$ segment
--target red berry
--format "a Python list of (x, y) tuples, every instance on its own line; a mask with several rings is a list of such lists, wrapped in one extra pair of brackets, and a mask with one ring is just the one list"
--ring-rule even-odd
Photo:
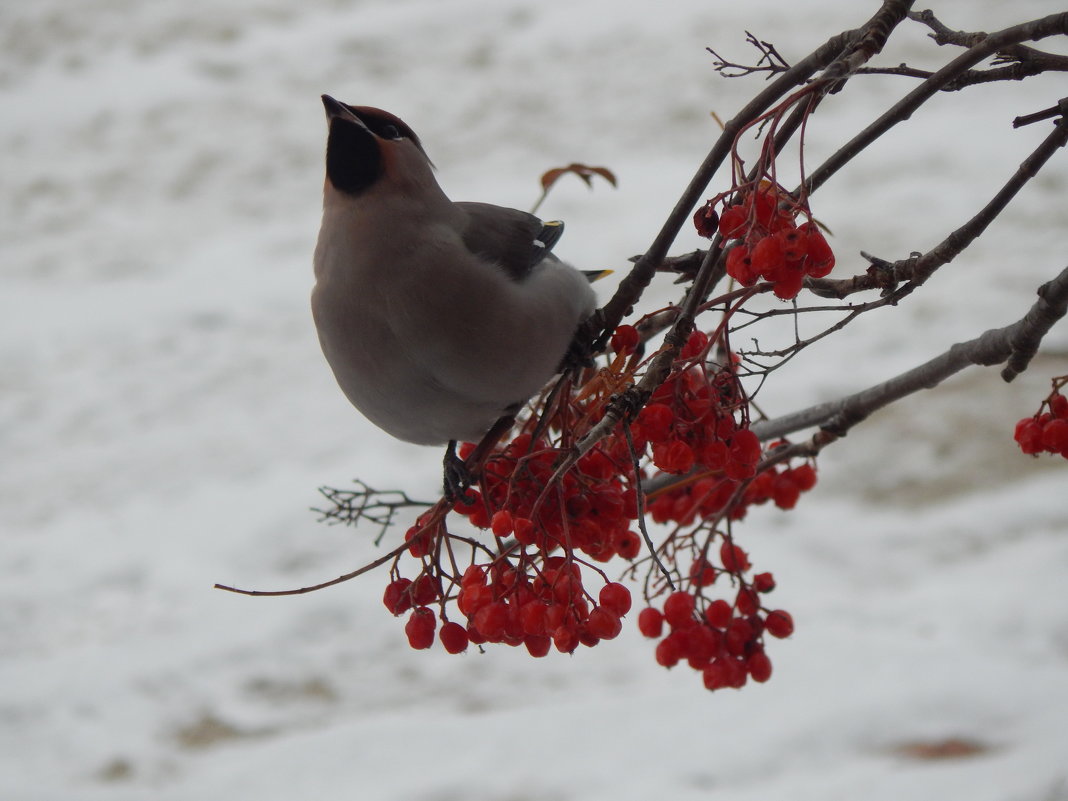
[(772, 486), (772, 491), (771, 496), (776, 506), (782, 509), (787, 510), (794, 508), (799, 498), (801, 490), (792, 480), (792, 476), (788, 473), (783, 473), (776, 476)]
[(638, 628), (643, 635), (648, 638), (658, 638), (661, 636), (664, 619), (660, 611), (652, 607), (647, 607), (640, 612), (638, 618)]
[(756, 650), (747, 657), (746, 662), (746, 669), (754, 681), (764, 683), (772, 676), (772, 663), (763, 650)]
[(461, 587), (466, 588), (470, 586), (481, 585), (485, 585), (486, 581), (486, 571), (481, 565), (471, 564), (465, 571), (461, 579)]
[(412, 601), (414, 605), (419, 606), (429, 605), (439, 598), (441, 594), (440, 579), (427, 574), (423, 574), (416, 579), (411, 588)]
[(776, 235), (779, 241), (784, 259), (791, 262), (798, 261), (804, 258), (806, 254), (806, 236), (796, 228), (788, 226), (781, 229)]
[(617, 533), (613, 538), (612, 546), (621, 558), (632, 560), (638, 556), (641, 550), (642, 541), (639, 535), (633, 531), (626, 530)]
[(726, 601), (722, 599), (716, 599), (706, 607), (705, 614), (705, 618), (710, 625), (718, 629), (726, 629), (733, 616), (732, 606)]
[(725, 570), (731, 573), (739, 573), (744, 572), (749, 569), (750, 565), (747, 554), (740, 546), (734, 545), (727, 541), (723, 541), (720, 550), (720, 560), (722, 565)]
[(732, 435), (729, 448), (732, 458), (743, 464), (754, 465), (758, 463), (761, 455), (761, 445), (758, 437), (750, 429), (739, 429)]
[(687, 656), (691, 666), (695, 669), (703, 669), (713, 657), (720, 646), (722, 637), (718, 631), (705, 625), (696, 625), (687, 630)]
[(760, 604), (755, 590), (743, 587), (737, 592), (735, 607), (741, 615), (748, 616), (753, 615), (759, 608)]
[(680, 659), (682, 655), (681, 649), (677, 640), (673, 639), (669, 636), (658, 643), (655, 652), (655, 658), (658, 664), (666, 668), (670, 668), (676, 665)]
[(815, 467), (810, 463), (805, 463), (788, 471), (791, 476), (793, 483), (802, 491), (809, 491), (817, 484), (817, 475)]
[(527, 635), (523, 641), (528, 652), (532, 657), (539, 658), (546, 656), (551, 648), (553, 641), (549, 636), (543, 636)]
[(728, 686), (735, 688), (742, 688), (746, 683), (747, 677), (747, 673), (745, 664), (742, 660), (733, 658), (725, 658), (724, 660), (728, 681)]
[(628, 588), (618, 582), (612, 582), (603, 586), (599, 593), (599, 601), (600, 605), (610, 610), (620, 617), (626, 615), (631, 608), (632, 603), (631, 594)]
[(703, 465), (711, 470), (718, 470), (722, 469), (729, 459), (730, 455), (727, 444), (721, 440), (710, 440), (701, 448), (699, 460)]
[(752, 269), (768, 280), (778, 281), (784, 267), (784, 258), (781, 241), (778, 237), (769, 235), (764, 237), (757, 242), (750, 255)]
[(806, 273), (815, 278), (825, 277), (833, 269), (835, 261), (833, 252), (819, 228), (814, 222), (807, 222), (797, 228), (805, 236), (805, 248), (807, 256)]
[(484, 606), (475, 613), (471, 625), (476, 629), (490, 642), (498, 642), (503, 639), (508, 621), (508, 609), (505, 603), (497, 600)]
[(669, 406), (659, 403), (651, 403), (643, 408), (639, 413), (636, 419), (635, 424), (647, 440), (654, 443), (665, 441), (669, 438), (675, 418), (675, 413)]
[(553, 632), (552, 639), (557, 650), (563, 653), (571, 653), (579, 646), (579, 637), (577, 631), (571, 626), (561, 625)]
[(525, 545), (531, 545), (535, 543), (536, 539), (536, 532), (534, 523), (530, 519), (521, 517), (513, 519), (514, 536), (519, 543)]
[(520, 622), (524, 632), (528, 635), (541, 636), (547, 634), (547, 620), (549, 605), (542, 601), (532, 599), (520, 607), (519, 616)]
[(720, 214), (719, 221), (719, 231), (723, 237), (729, 239), (741, 237), (744, 233), (747, 220), (747, 213), (744, 207), (740, 205), (735, 205), (727, 208)]
[(702, 675), (704, 686), (711, 691), (729, 686), (730, 680), (730, 674), (723, 659), (716, 659), (703, 669)]
[(1051, 452), (1058, 453), (1068, 448), (1068, 419), (1052, 419), (1043, 426), (1042, 431), (1041, 443), (1044, 449)]
[(433, 643), (436, 624), (436, 619), (432, 611), (425, 607), (420, 607), (414, 609), (405, 626), (405, 632), (411, 647), (418, 650), (430, 648)]
[(728, 626), (725, 634), (724, 643), (729, 653), (735, 656), (741, 656), (745, 654), (748, 645), (754, 639), (755, 633), (752, 626), (746, 618), (734, 618)]
[(775, 589), (776, 584), (772, 573), (768, 572), (763, 572), (753, 575), (753, 587), (757, 592), (764, 593), (770, 592)]
[(430, 549), (429, 534), (418, 526), (413, 526), (405, 532), (405, 541), (410, 542), (408, 550), (413, 557), (420, 558), (426, 555)]
[(394, 616), (400, 615), (412, 607), (411, 595), (408, 591), (412, 582), (404, 577), (393, 581), (386, 586), (383, 596), (383, 603)]
[(602, 605), (591, 612), (586, 623), (586, 628), (589, 633), (600, 640), (608, 640), (613, 639), (620, 633), (622, 626), (619, 616)]
[(458, 513), (466, 516), (471, 514), (482, 505), (482, 501), (481, 496), (477, 490), (469, 490), (466, 494), (466, 500), (463, 495), (453, 504), (453, 509)]
[(680, 474), (687, 473), (693, 466), (696, 459), (693, 451), (686, 443), (679, 440), (661, 442), (654, 444), (652, 451), (653, 462), (659, 469), (667, 473)]
[(794, 630), (794, 625), (792, 617), (789, 612), (782, 610), (777, 610), (769, 612), (765, 620), (765, 629), (768, 633), (777, 638), (785, 638), (790, 636)]
[(462, 587), (457, 599), (457, 605), (461, 613), (468, 616), (472, 616), (481, 609), (490, 603), (493, 599), (493, 588), (480, 584), (473, 584), (467, 587)]
[(710, 200), (695, 213), (693, 221), (698, 234), (703, 237), (710, 238), (714, 235), (718, 227), (718, 216), (715, 210), (714, 202)]
[(577, 629), (577, 634), (579, 643), (586, 647), (594, 647), (601, 641), (585, 624)]
[(669, 625), (673, 628), (685, 626), (692, 621), (695, 603), (694, 596), (684, 591), (677, 591), (669, 595), (664, 604), (663, 614)]
[(774, 284), (772, 288), (773, 294), (781, 300), (790, 300), (796, 297), (799, 293), (803, 286), (804, 280), (804, 274), (798, 272), (790, 271), (782, 275)]
[(727, 255), (725, 269), (728, 274), (744, 286), (751, 286), (756, 280), (759, 274), (754, 268), (751, 262), (749, 250), (745, 245), (739, 244), (732, 248)]
[(1050, 413), (1056, 417), (1062, 419), (1068, 419), (1068, 398), (1058, 392), (1050, 397), (1048, 402)]
[(636, 327), (630, 325), (620, 324), (615, 330), (611, 338), (611, 349), (617, 353), (633, 353), (636, 349), (640, 341), (640, 336)]
[(494, 535), (498, 537), (505, 537), (511, 534), (513, 530), (513, 522), (511, 513), (506, 510), (499, 510), (492, 515), (490, 527)]
[(701, 558), (691, 564), (689, 575), (690, 580), (696, 587), (704, 587), (712, 585), (715, 582), (717, 575), (716, 569), (707, 559)]
[(777, 192), (772, 188), (760, 188), (746, 199), (746, 204), (754, 210), (757, 221), (766, 228), (770, 228), (776, 213), (778, 204)]
[(441, 642), (446, 651), (451, 654), (456, 654), (465, 651), (469, 641), (466, 629), (458, 623), (454, 622), (446, 622), (439, 631), (438, 635)]
[(1021, 419), (1015, 426), (1014, 437), (1024, 454), (1038, 454), (1042, 449), (1043, 425), (1034, 418), (1030, 417)]
[(692, 359), (702, 353), (708, 345), (709, 340), (707, 335), (703, 331), (695, 330), (689, 336), (685, 344), (680, 352), (680, 358), (686, 360)]

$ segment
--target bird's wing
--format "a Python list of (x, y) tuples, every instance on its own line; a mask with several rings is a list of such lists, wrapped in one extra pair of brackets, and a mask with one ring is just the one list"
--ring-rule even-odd
[(467, 220), (462, 235), (463, 242), (470, 251), (498, 265), (515, 281), (523, 281), (535, 266), (549, 254), (563, 232), (564, 224), (558, 221), (544, 222), (534, 215), (518, 210), (479, 202), (461, 202), (454, 204), (465, 212)]

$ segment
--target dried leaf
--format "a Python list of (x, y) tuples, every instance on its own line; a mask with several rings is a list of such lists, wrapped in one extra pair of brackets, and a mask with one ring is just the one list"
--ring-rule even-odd
[(604, 167), (595, 167), (578, 163), (573, 163), (565, 167), (554, 168), (547, 171), (541, 176), (541, 187), (546, 191), (552, 187), (559, 178), (568, 173), (575, 175), (585, 182), (587, 186), (592, 187), (592, 177), (596, 175), (601, 177), (614, 187), (618, 186), (616, 177), (612, 171)]

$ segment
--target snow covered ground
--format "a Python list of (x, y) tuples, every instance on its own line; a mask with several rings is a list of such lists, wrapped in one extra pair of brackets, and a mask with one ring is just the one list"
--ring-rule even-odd
[[(529, 207), (543, 169), (577, 160), (612, 167), (620, 189), (562, 181), (543, 212), (569, 222), (559, 253), (586, 267), (617, 267), (645, 248), (717, 132), (709, 111), (728, 118), (759, 83), (716, 78), (705, 45), (742, 61), (746, 28), (796, 59), (833, 33), (861, 23), (876, 3), (684, 0), (659, 6), (596, 0), (549, 3), (408, 0), (139, 3), (132, 0), (8, 2), (0, 13), (1, 199), (0, 221), (0, 800), (362, 798), (386, 801), (589, 801), (633, 799), (943, 799), (1045, 801), (1068, 798), (1068, 536), (1068, 462), (1026, 460), (1010, 442), (1012, 422), (1034, 409), (1051, 374), (1068, 372), (1068, 331), (1062, 326), (1033, 370), (1011, 387), (978, 369), (880, 415), (823, 455), (820, 486), (791, 514), (760, 509), (741, 534), (760, 568), (776, 573), (778, 604), (794, 612), (799, 631), (771, 649), (776, 676), (766, 685), (708, 695), (690, 670), (663, 671), (636, 632), (592, 650), (537, 661), (505, 649), (457, 657), (409, 651), (399, 624), (382, 610), (376, 576), (299, 598), (249, 599), (211, 590), (215, 580), (257, 588), (300, 587), (354, 568), (376, 554), (366, 534), (315, 523), (316, 487), (356, 477), (428, 497), (438, 481), (438, 453), (391, 441), (352, 412), (322, 361), (309, 317), (310, 257), (318, 224), (324, 133), (319, 93), (394, 110), (419, 132), (452, 196)], [(1065, 93), (1062, 76), (944, 97), (816, 196), (815, 213), (833, 229), (842, 269), (858, 269), (860, 247), (892, 259), (930, 246), (979, 207), (1048, 131), (1048, 124), (1012, 131), (1011, 117), (1049, 106)], [(901, 308), (872, 315), (798, 361), (762, 399), (777, 414), (879, 381), (989, 327), (1015, 321), (1068, 253), (1068, 154), (1060, 153), (984, 238)], [(907, 89), (904, 78), (857, 82), (827, 105), (811, 128), (812, 163)], [(952, 28), (992, 27), (1057, 10), (1049, 0), (951, 0), (935, 6)], [(929, 60), (917, 29), (881, 58), (885, 65)], [(686, 233), (676, 253), (699, 244)]]

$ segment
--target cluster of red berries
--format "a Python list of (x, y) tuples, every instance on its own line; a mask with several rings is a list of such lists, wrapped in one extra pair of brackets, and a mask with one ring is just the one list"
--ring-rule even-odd
[[(428, 511), (406, 534), (407, 551), (422, 562), (421, 572), (413, 581), (399, 576), (396, 567), (382, 599), (390, 613), (407, 616), (405, 631), (411, 648), (427, 649), (437, 640), (449, 654), (487, 643), (524, 647), (539, 658), (554, 650), (567, 653), (617, 637), (632, 603), (629, 589), (607, 579), (591, 563), (639, 557), (644, 539), (634, 529), (639, 509), (636, 482), (646, 477), (646, 469), (634, 476), (634, 456), (663, 472), (694, 477), (656, 497), (649, 509), (654, 520), (692, 523), (725, 512), (740, 518), (748, 505), (770, 501), (789, 509), (816, 480), (813, 466), (774, 466), (757, 473), (764, 448), (748, 426), (748, 401), (732, 365), (718, 368), (708, 360), (709, 336), (696, 330), (681, 349), (676, 367), (629, 424), (629, 438), (623, 426), (579, 458), (573, 468), (556, 476), (567, 451), (544, 436), (522, 433), (483, 460), (478, 487), (450, 508), (495, 539), (490, 560), (458, 566), (444, 518), (449, 506)], [(744, 579), (751, 566), (742, 548), (724, 542), (716, 564), (702, 557), (688, 574), (693, 593), (674, 592), (662, 609), (644, 609), (638, 627), (647, 636), (660, 638), (665, 619), (671, 630), (656, 647), (657, 662), (669, 667), (684, 659), (702, 673), (707, 688), (740, 687), (749, 679), (767, 681), (772, 668), (763, 646), (764, 633), (788, 637), (793, 625), (788, 612), (764, 610), (759, 596), (775, 587), (770, 572)], [(733, 603), (706, 600), (702, 592), (726, 572), (740, 589)], [(621, 325), (611, 340), (618, 359), (636, 351), (640, 338), (635, 328)], [(586, 589), (583, 578), (595, 574), (604, 579), (600, 591)], [(465, 443), (459, 454), (465, 459), (475, 446)], [(576, 413), (594, 419), (588, 410), (575, 406)]]
[(761, 595), (775, 588), (772, 573), (757, 573), (750, 584), (742, 583), (733, 604), (723, 599), (708, 601), (703, 597), (702, 588), (713, 583), (720, 573), (728, 572), (736, 577), (749, 568), (747, 555), (737, 546), (724, 542), (720, 549), (724, 569), (716, 569), (706, 560), (699, 560), (690, 571), (691, 582), (696, 588), (694, 592), (679, 590), (668, 595), (661, 609), (651, 606), (642, 610), (638, 618), (639, 629), (647, 638), (661, 638), (666, 622), (670, 632), (656, 645), (655, 656), (657, 663), (669, 669), (684, 660), (693, 669), (701, 673), (705, 687), (710, 690), (728, 687), (741, 688), (750, 677), (757, 682), (766, 682), (772, 674), (772, 664), (764, 649), (763, 637), (765, 633), (778, 638), (790, 637), (794, 628), (792, 616), (784, 610), (768, 610), (761, 605)]
[[(437, 636), (447, 652), (455, 654), (466, 650), (469, 644), (502, 643), (513, 647), (523, 645), (533, 657), (543, 657), (553, 648), (569, 654), (581, 644), (590, 647), (601, 641), (616, 638), (622, 629), (621, 619), (631, 608), (631, 593), (623, 584), (612, 582), (602, 585), (596, 600), (584, 589), (581, 569), (562, 555), (545, 558), (539, 569), (534, 570), (531, 562), (522, 558), (515, 564), (504, 561), (489, 565), (472, 564), (465, 570), (454, 598), (458, 611), (466, 618), (466, 625), (445, 619)], [(431, 648), (438, 618), (428, 606), (441, 600), (440, 582), (424, 574), (414, 582), (403, 578), (394, 579), (386, 588), (383, 601), (391, 613), (399, 615), (411, 610), (405, 629), (411, 647), (417, 649)]]
[[(703, 362), (673, 373), (657, 388), (631, 424), (631, 440), (641, 453), (649, 446), (653, 465), (666, 473), (685, 474), (694, 469), (720, 471), (732, 479), (742, 480), (753, 476), (762, 451), (761, 444), (745, 423), (736, 421), (735, 411), (744, 408), (746, 402), (735, 374), (729, 367), (713, 371)], [(707, 351), (709, 340), (704, 332), (694, 331), (681, 350), (679, 360), (684, 364), (696, 359)], [(621, 457), (625, 446), (618, 435), (608, 451)]]
[(1068, 459), (1068, 398), (1055, 390), (1043, 404), (1048, 409), (1030, 417), (1021, 419), (1015, 426), (1014, 439), (1025, 454), (1036, 455), (1042, 452), (1054, 453)]
[(775, 465), (762, 471), (739, 491), (741, 482), (724, 475), (704, 476), (659, 493), (647, 506), (653, 521), (660, 523), (674, 522), (683, 525), (689, 525), (699, 519), (707, 519), (716, 515), (722, 515), (734, 521), (744, 518), (749, 507), (771, 501), (781, 509), (788, 510), (795, 506), (802, 492), (812, 489), (818, 480), (813, 464), (806, 462), (796, 467)]
[[(835, 262), (833, 252), (816, 223), (812, 221), (807, 208), (798, 204), (784, 189), (764, 181), (757, 189), (745, 192), (717, 216), (715, 212), (716, 199), (711, 200), (696, 213), (694, 220), (699, 234), (710, 238), (718, 231), (724, 238), (742, 240), (727, 253), (726, 272), (744, 286), (751, 286), (761, 278), (772, 283), (774, 295), (782, 299), (792, 299), (799, 293), (805, 277), (822, 278), (832, 270)], [(807, 216), (808, 220), (798, 225), (797, 220), (800, 215)]]
[(491, 528), (497, 537), (513, 536), (521, 545), (531, 547), (544, 555), (562, 547), (569, 553), (582, 552), (597, 561), (605, 562), (616, 556), (631, 560), (641, 551), (641, 538), (631, 527), (638, 515), (636, 490), (623, 481), (632, 472), (629, 458), (622, 461), (611, 457), (601, 447), (595, 447), (579, 459), (574, 468), (566, 473), (544, 499), (541, 495), (561, 456), (561, 451), (521, 433), (502, 450), (487, 459), (482, 470), (481, 492), (472, 491), (470, 500), (457, 503), (454, 508), (478, 528)]

